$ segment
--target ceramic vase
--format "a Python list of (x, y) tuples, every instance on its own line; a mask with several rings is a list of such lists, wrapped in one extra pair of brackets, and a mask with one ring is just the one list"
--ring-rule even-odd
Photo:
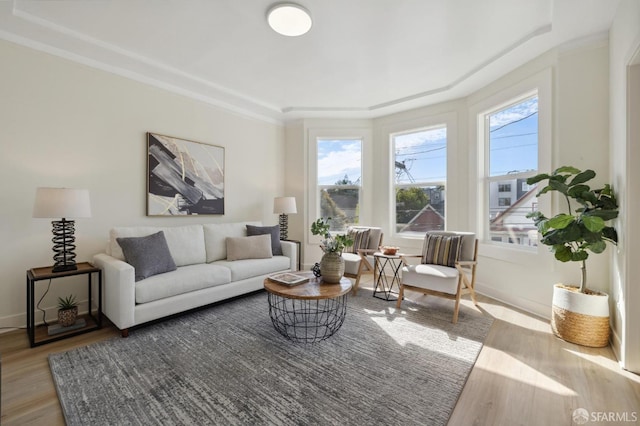
[(320, 269), (323, 281), (329, 283), (339, 283), (344, 273), (345, 267), (344, 259), (342, 257), (340, 253), (334, 252), (330, 252), (324, 254), (321, 260), (320, 265)]
[(69, 309), (62, 309), (58, 310), (58, 323), (63, 327), (67, 327), (71, 326), (75, 324), (78, 312), (78, 307), (76, 306)]

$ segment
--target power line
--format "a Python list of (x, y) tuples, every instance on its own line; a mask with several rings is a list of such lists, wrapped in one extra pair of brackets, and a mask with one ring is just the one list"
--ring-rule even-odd
[(499, 147), (493, 148), (492, 147), (490, 151), (504, 150), (509, 149), (513, 149), (530, 146), (537, 146), (537, 143), (531, 143), (529, 144), (514, 145), (503, 147)]
[(527, 133), (511, 135), (500, 136), (492, 137), (491, 140), (498, 139), (502, 139), (507, 138), (525, 136), (532, 135), (536, 135), (539, 133), (535, 132), (531, 132), (533, 133)]
[(413, 155), (418, 154), (431, 152), (439, 150), (446, 149), (446, 144), (445, 146), (437, 148), (429, 149), (430, 150), (419, 151), (402, 154), (396, 153), (396, 157), (402, 156)]
[(489, 131), (492, 133), (505, 127), (510, 125), (524, 120), (536, 114), (538, 114), (538, 111), (536, 111), (532, 113), (519, 119), (513, 121), (505, 124)]

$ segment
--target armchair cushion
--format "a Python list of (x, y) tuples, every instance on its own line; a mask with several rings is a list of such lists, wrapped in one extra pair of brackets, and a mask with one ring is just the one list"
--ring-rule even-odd
[(343, 252), (342, 257), (345, 262), (345, 274), (357, 275), (361, 259), (359, 255), (347, 252)]
[(355, 242), (350, 246), (345, 248), (345, 252), (346, 251), (350, 253), (358, 253), (358, 249), (367, 249), (369, 245), (369, 239), (370, 229), (366, 228), (349, 228), (347, 235)]
[(440, 265), (426, 264), (420, 264), (418, 265), (408, 265), (402, 268), (402, 284), (411, 286), (417, 288), (424, 288), (450, 294), (456, 294), (459, 274), (457, 269)]
[(462, 236), (442, 235), (437, 235), (427, 234), (425, 237), (422, 256), (422, 264), (431, 264), (451, 267), (455, 267), (455, 262), (457, 261), (460, 254)]

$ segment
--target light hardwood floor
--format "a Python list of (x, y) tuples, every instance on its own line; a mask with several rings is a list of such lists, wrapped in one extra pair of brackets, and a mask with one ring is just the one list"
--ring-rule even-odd
[[(621, 370), (610, 348), (592, 349), (570, 344), (555, 338), (550, 331), (548, 321), (505, 305), (483, 296), (479, 296), (479, 310), (495, 320), (476, 363), (465, 386), (450, 420), (449, 425), (574, 425), (572, 415), (575, 409), (583, 408), (594, 418), (600, 418), (600, 422), (590, 422), (586, 425), (640, 424), (640, 376)], [(30, 349), (25, 330), (19, 330), (0, 334), (0, 351), (2, 358), (2, 425), (63, 425), (64, 421), (52, 380), (47, 359), (48, 354), (67, 350), (119, 335), (114, 326), (107, 326), (101, 330)], [(452, 301), (407, 292), (407, 297), (427, 307), (431, 304), (443, 304), (454, 305)], [(466, 297), (462, 309), (476, 309)], [(361, 285), (371, 287), (371, 277), (366, 277)], [(625, 415), (629, 421), (638, 418), (637, 422), (621, 422)]]

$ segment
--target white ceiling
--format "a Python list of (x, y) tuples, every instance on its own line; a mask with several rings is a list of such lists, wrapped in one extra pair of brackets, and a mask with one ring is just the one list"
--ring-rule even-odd
[(552, 48), (581, 41), (606, 37), (619, 0), (302, 0), (298, 2), (311, 12), (313, 23), (312, 31), (300, 37), (284, 37), (272, 31), (266, 23), (266, 12), (277, 0), (17, 0), (0, 2), (0, 38), (49, 52), (69, 59), (152, 84), (240, 112), (272, 121), (281, 121), (301, 117), (374, 117), (464, 96)]

